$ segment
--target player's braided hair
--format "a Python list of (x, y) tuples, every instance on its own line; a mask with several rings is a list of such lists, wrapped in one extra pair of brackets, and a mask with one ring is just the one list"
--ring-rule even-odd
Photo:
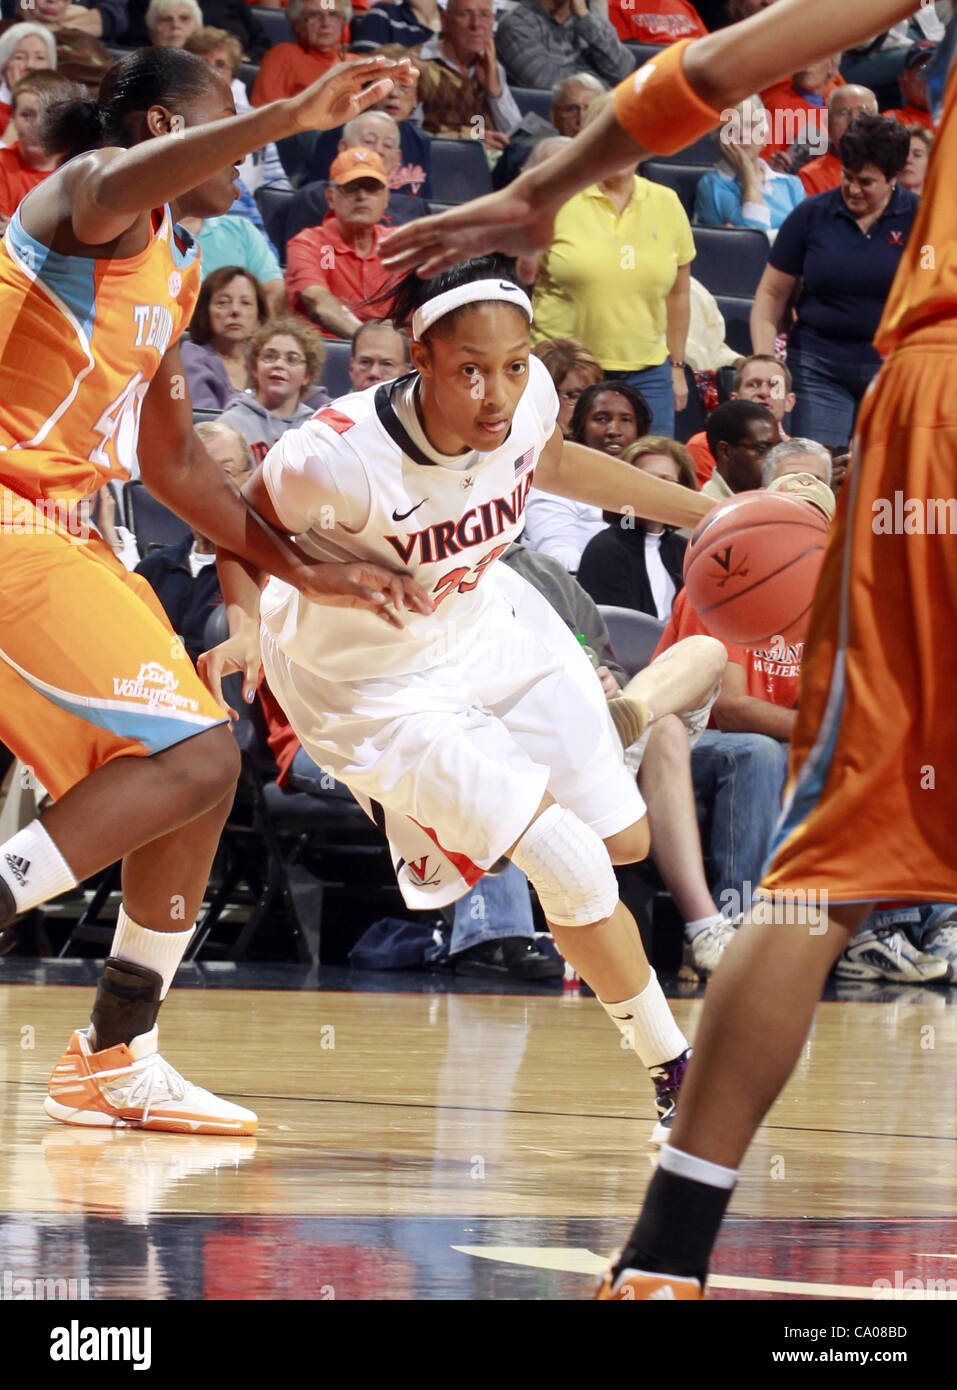
[[(521, 285), (515, 274), (515, 261), (497, 253), (461, 262), (430, 278), (424, 279), (412, 271), (396, 284), (389, 286), (370, 302), (383, 305), (382, 316), (390, 318), (395, 325), (411, 332), (412, 316), (419, 307), (444, 292), (475, 281), (494, 278)], [(434, 332), (446, 333), (465, 309), (474, 306), (464, 305), (442, 317), (423, 337), (426, 342)]]
[(44, 147), (70, 157), (104, 145), (133, 146), (145, 137), (144, 114), (154, 105), (171, 106), (200, 96), (208, 90), (214, 75), (203, 59), (182, 49), (167, 47), (151, 47), (136, 50), (117, 61), (105, 74), (97, 100), (69, 100), (52, 104), (46, 113), (42, 137)]

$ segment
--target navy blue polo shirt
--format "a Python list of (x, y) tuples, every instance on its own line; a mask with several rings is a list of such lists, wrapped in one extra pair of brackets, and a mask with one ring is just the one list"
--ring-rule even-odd
[(770, 251), (769, 264), (783, 273), (805, 279), (798, 303), (798, 320), (789, 336), (789, 350), (805, 350), (832, 361), (881, 361), (872, 343), (920, 201), (914, 194), (897, 185), (883, 213), (866, 233), (862, 232), (838, 188), (807, 198), (787, 216)]

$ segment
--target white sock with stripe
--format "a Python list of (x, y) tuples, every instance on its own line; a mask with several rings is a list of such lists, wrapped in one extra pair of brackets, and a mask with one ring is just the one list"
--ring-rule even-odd
[(18, 914), (28, 911), (76, 886), (77, 881), (72, 871), (38, 818), (15, 834), (0, 847), (0, 876), (14, 900)]
[(193, 935), (194, 925), (183, 931), (158, 932), (141, 926), (130, 917), (121, 905), (110, 953), (111, 957), (151, 970), (162, 976), (163, 984), (160, 998), (165, 999), (179, 965)]
[(626, 1044), (634, 1050), (647, 1068), (652, 1068), (680, 1057), (690, 1045), (675, 1021), (655, 973), (652, 969), (648, 984), (637, 996), (619, 1003), (609, 1003), (599, 1000), (606, 1012), (621, 1032)]

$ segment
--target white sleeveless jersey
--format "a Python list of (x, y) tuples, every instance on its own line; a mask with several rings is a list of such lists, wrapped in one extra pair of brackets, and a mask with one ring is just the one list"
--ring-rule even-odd
[[(317, 605), (284, 582), (272, 578), (262, 598), (262, 619), (277, 644), (295, 664), (326, 680), (346, 682), (419, 671), (454, 660), (495, 605), (507, 603), (498, 593), (495, 562), (523, 530), (525, 505), (539, 454), (554, 432), (558, 410), (558, 398), (544, 364), (535, 355), (529, 358), (529, 379), (504, 442), (491, 451), (474, 455), (475, 465), (464, 472), (433, 462), (410, 437), (394, 407), (392, 398), (409, 384), (409, 376), (343, 397), (295, 430), (287, 431), (270, 451), (263, 465), (264, 479), (278, 515), (306, 552), (331, 561), (364, 559), (411, 576), (437, 604), (431, 616), (404, 612), (402, 631), (361, 610)], [(336, 513), (350, 517), (349, 481), (363, 475), (372, 501), (364, 525), (349, 530)], [(334, 492), (329, 479), (341, 481), (342, 491)]]

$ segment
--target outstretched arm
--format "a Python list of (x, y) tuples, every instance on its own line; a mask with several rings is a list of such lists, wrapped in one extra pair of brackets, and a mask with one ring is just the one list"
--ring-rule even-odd
[[(383, 239), (380, 249), (386, 267), (402, 274), (416, 267), (426, 277), (462, 260), (497, 250), (513, 256), (530, 256), (550, 245), (555, 212), (576, 192), (655, 153), (675, 153), (720, 123), (724, 113), (745, 97), (818, 60), (851, 47), (913, 13), (912, 0), (779, 0), (749, 19), (696, 40), (671, 46), (617, 87), (614, 102), (564, 150), (518, 178), (505, 189), (442, 214), (408, 223)], [(658, 80), (677, 60), (685, 83)]]
[(153, 495), (247, 568), (248, 583), (244, 595), (257, 594), (266, 573), (278, 576), (318, 603), (359, 607), (380, 613), (388, 602), (430, 613), (433, 604), (410, 578), (369, 566), (369, 576), (360, 575), (356, 565), (317, 561), (307, 556), (288, 538), (268, 503), (256, 491), (246, 501), (207, 452), (192, 426), (192, 414), (178, 345), (168, 350), (142, 404), (138, 453), (142, 480)]
[(665, 480), (655, 478), (628, 464), (585, 446), (565, 441), (557, 427), (537, 462), (534, 481), (536, 488), (617, 512), (631, 511), (636, 517), (678, 527), (694, 528), (716, 505), (714, 500)]
[(96, 151), (77, 164), (71, 180), (73, 233), (81, 242), (101, 246), (123, 234), (145, 212), (171, 201), (265, 145), (304, 130), (335, 128), (389, 94), (394, 81), (405, 85), (415, 80), (416, 73), (408, 59), (394, 62), (379, 57), (338, 65), (298, 95), (240, 115), (224, 111), (222, 119), (187, 129), (176, 128), (174, 115), (165, 122), (170, 131), (126, 149), (113, 148)]

